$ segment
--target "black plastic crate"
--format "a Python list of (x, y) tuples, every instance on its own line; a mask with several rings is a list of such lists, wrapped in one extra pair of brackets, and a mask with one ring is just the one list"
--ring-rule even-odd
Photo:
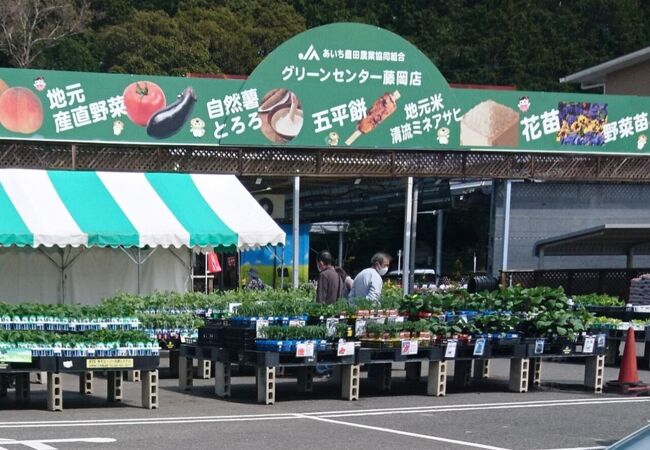
[(197, 343), (201, 345), (221, 346), (224, 342), (224, 330), (228, 329), (220, 325), (207, 325), (198, 329), (198, 338)]

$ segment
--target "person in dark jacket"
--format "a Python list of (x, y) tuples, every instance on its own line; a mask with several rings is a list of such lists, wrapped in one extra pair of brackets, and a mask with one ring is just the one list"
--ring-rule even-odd
[(321, 251), (317, 258), (317, 265), (320, 272), (318, 280), (316, 299), (317, 302), (327, 304), (332, 304), (339, 298), (341, 291), (341, 284), (342, 282), (340, 277), (332, 265), (332, 257), (329, 251)]

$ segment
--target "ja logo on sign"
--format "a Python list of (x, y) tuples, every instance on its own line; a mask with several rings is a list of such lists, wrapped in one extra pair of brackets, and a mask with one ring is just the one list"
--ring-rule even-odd
[(306, 52), (298, 54), (298, 58), (301, 60), (320, 60), (318, 54), (313, 45), (310, 45)]

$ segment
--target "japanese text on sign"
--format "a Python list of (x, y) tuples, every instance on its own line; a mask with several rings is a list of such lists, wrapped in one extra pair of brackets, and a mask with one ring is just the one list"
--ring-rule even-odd
[[(240, 114), (229, 118), (230, 124), (226, 123), (221, 123), (217, 120), (213, 123), (215, 127), (214, 136), (217, 139), (222, 139), (228, 136), (230, 132), (239, 135), (245, 132), (247, 128), (258, 130), (261, 126), (261, 121), (258, 116), (259, 100), (257, 89), (250, 89), (226, 95), (222, 98), (212, 98), (206, 105), (208, 115), (209, 119), (219, 119), (225, 116), (230, 116), (236, 114)], [(245, 116), (242, 120), (242, 114)]]
[(359, 71), (347, 69), (342, 69), (336, 68), (332, 70), (321, 68), (314, 70), (308, 70), (303, 66), (288, 65), (283, 68), (281, 73), (283, 81), (287, 81), (292, 79), (296, 81), (302, 81), (306, 79), (315, 79), (321, 82), (332, 81), (338, 83), (353, 83), (364, 84), (367, 82), (378, 82), (385, 86), (421, 86), (422, 82), (422, 74), (420, 71), (394, 70), (384, 70), (380, 72), (371, 72), (365, 69)]
[[(50, 110), (60, 110), (52, 115), (55, 126), (55, 132), (59, 133), (99, 122), (106, 121), (110, 115), (111, 118), (118, 118), (126, 115), (126, 109), (124, 103), (123, 96), (114, 96), (107, 99), (93, 102), (85, 106), (86, 97), (83, 89), (81, 83), (76, 83), (65, 86), (65, 90), (58, 87), (47, 90), (46, 95), (50, 103)], [(67, 111), (63, 109), (73, 107)]]

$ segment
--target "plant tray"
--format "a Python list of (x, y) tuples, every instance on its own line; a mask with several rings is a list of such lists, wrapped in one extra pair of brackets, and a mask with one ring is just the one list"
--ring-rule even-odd
[(52, 372), (56, 371), (57, 365), (57, 357), (53, 356), (49, 356), (45, 357), (33, 357), (31, 363), (16, 363), (12, 362), (4, 363), (0, 363), (0, 373), (24, 372), (39, 371), (47, 371)]

